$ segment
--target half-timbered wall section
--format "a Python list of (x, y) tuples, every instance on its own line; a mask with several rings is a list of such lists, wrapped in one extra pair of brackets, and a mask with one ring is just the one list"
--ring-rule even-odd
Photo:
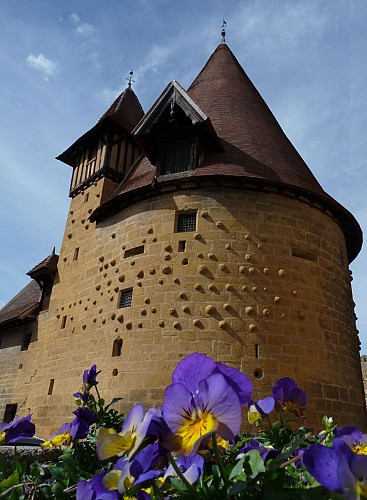
[(82, 151), (77, 162), (73, 172), (70, 191), (71, 196), (75, 195), (84, 184), (93, 181), (102, 174), (117, 181), (121, 181), (124, 177), (126, 172), (134, 162), (138, 159), (141, 154), (141, 150), (122, 133), (117, 131), (111, 131)]

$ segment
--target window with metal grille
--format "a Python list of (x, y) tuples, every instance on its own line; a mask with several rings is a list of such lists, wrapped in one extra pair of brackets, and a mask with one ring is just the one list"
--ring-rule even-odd
[(177, 232), (191, 232), (196, 231), (196, 212), (192, 213), (182, 213), (178, 214), (177, 228)]
[(121, 291), (120, 290), (119, 307), (122, 308), (131, 307), (132, 303), (132, 299), (133, 289), (131, 288)]

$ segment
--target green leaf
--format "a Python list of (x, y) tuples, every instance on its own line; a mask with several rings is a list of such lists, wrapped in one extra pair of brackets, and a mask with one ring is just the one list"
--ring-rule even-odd
[(50, 468), (50, 472), (55, 479), (58, 480), (64, 481), (66, 479), (67, 475), (63, 467), (58, 466), (60, 465), (56, 465), (51, 467)]
[(254, 478), (260, 473), (261, 473), (265, 472), (265, 468), (264, 461), (260, 454), (257, 450), (252, 450), (245, 455), (250, 458), (248, 458), (248, 462), (251, 468), (251, 473), (248, 477)]
[(242, 482), (237, 482), (230, 487), (228, 491), (228, 495), (231, 496), (237, 495), (238, 493), (243, 492), (246, 488), (247, 487), (245, 483), (241, 481)]
[(62, 500), (63, 500), (69, 497), (64, 492), (64, 487), (61, 483), (57, 482), (56, 482), (52, 485), (51, 489), (54, 496), (54, 498)]
[(239, 475), (244, 473), (243, 468), (244, 463), (246, 459), (246, 455), (240, 459), (235, 465), (232, 470), (229, 476), (230, 481), (231, 480), (236, 479)]
[(179, 478), (171, 477), (169, 478), (170, 482), (173, 487), (179, 492), (187, 492), (188, 490), (186, 486)]
[(18, 471), (16, 470), (9, 476), (5, 479), (0, 482), (0, 489), (6, 489), (16, 485), (20, 483), (21, 481), (20, 476)]

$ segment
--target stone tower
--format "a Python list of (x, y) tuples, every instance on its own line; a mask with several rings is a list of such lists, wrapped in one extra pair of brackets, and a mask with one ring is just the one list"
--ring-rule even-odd
[(69, 417), (74, 405), (72, 395), (79, 387), (81, 372), (95, 362), (101, 371), (100, 386), (106, 397), (122, 396), (124, 411), (136, 402), (159, 405), (173, 369), (181, 358), (196, 350), (240, 369), (253, 378), (255, 399), (269, 394), (274, 381), (281, 376), (293, 377), (310, 397), (305, 424), (319, 429), (322, 415), (331, 415), (340, 425), (351, 424), (366, 429), (366, 417), (349, 264), (360, 251), (362, 236), (358, 223), (347, 210), (325, 193), (282, 129), (226, 44), (222, 42), (186, 92), (175, 80), (169, 84), (145, 116), (133, 91), (128, 87), (94, 127), (57, 158), (72, 166), (71, 205), (48, 309), (39, 313), (37, 336), (22, 355), (22, 369), (15, 380), (12, 394), (32, 410), (41, 433), (45, 434)]

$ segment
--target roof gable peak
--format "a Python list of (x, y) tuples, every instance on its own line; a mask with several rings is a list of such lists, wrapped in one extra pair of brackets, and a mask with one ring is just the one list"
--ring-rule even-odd
[(133, 131), (133, 134), (138, 136), (150, 132), (155, 123), (157, 123), (163, 112), (169, 107), (173, 108), (174, 105), (179, 106), (184, 112), (186, 116), (190, 119), (192, 124), (201, 123), (207, 120), (207, 116), (176, 80), (172, 80), (167, 86), (150, 109), (143, 118), (137, 125)]

